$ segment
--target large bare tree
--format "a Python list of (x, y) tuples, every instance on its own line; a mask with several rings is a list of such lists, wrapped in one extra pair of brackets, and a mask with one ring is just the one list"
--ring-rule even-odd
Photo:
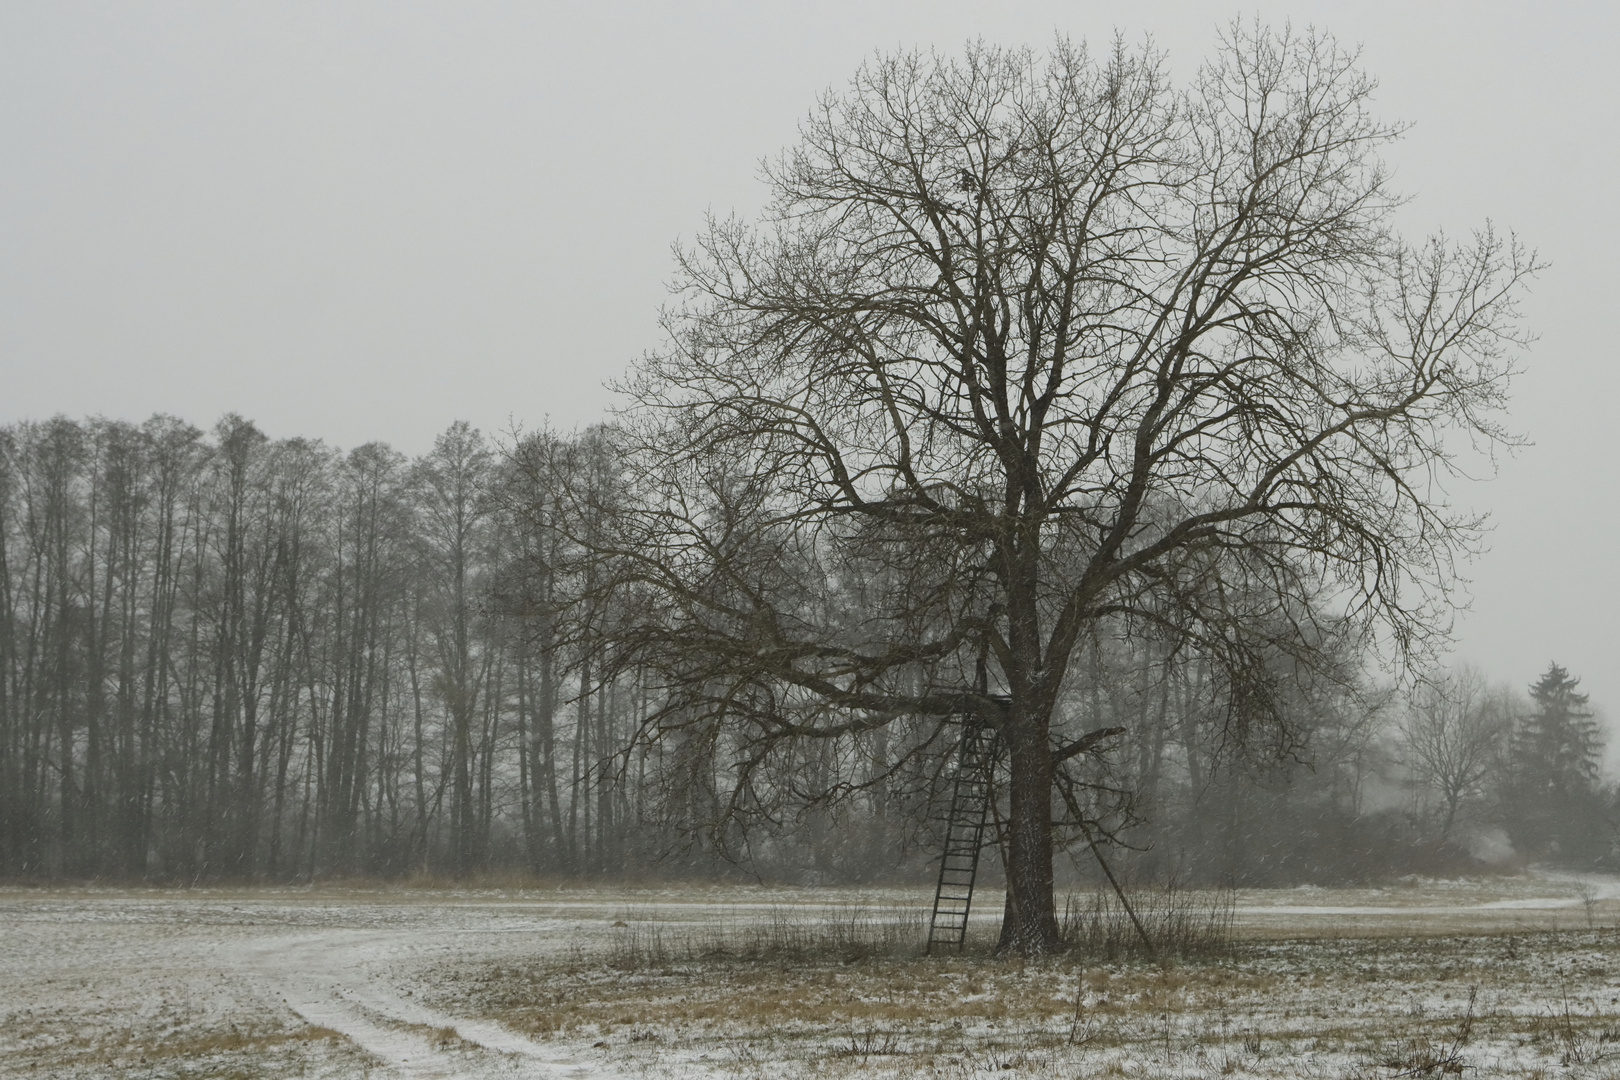
[(1505, 439), (1497, 420), (1517, 338), (1513, 297), (1534, 260), (1486, 228), (1467, 242), (1401, 240), (1379, 151), (1400, 133), (1369, 114), (1370, 81), (1329, 38), (1236, 25), (1187, 87), (1172, 86), (1159, 54), (1118, 44), (1101, 56), (1062, 40), (1046, 53), (972, 45), (958, 58), (910, 53), (876, 58), (811, 111), (798, 144), (763, 169), (772, 198), (757, 223), (714, 219), (680, 258), (666, 348), (646, 359), (631, 382), (644, 499), (624, 521), (618, 556), (663, 598), (638, 630), (673, 694), (660, 723), (729, 733), (737, 803), (750, 800), (750, 772), (784, 741), (870, 729), (902, 716), (973, 715), (998, 728), (1009, 754), (1007, 950), (1033, 954), (1059, 947), (1053, 892), (1054, 789), (1063, 768), (1103, 749), (1103, 733), (1069, 729), (1057, 708), (1072, 661), (1101, 620), (1148, 628), (1219, 660), (1235, 736), (1283, 715), (1273, 707), (1277, 649), (1309, 658), (1321, 614), (1383, 628), (1379, 639), (1409, 650), (1445, 625), (1451, 562), (1477, 540), (1479, 519), (1448, 504), (1440, 487), (1457, 446)]

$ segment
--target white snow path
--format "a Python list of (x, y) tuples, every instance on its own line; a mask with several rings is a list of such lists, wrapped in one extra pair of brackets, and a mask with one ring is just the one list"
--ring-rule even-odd
[[(1577, 896), (1536, 896), (1468, 904), (1374, 905), (1295, 905), (1283, 904), (1239, 905), (1235, 913), (1241, 917), (1290, 916), (1394, 916), (1412, 917), (1454, 915), (1494, 911), (1547, 911), (1580, 907), (1587, 902), (1585, 897)], [(1536, 874), (1539, 879), (1586, 886), (1593, 902), (1620, 898), (1620, 875), (1543, 871)]]
[[(457, 1080), (500, 1076), (516, 1079), (617, 1077), (619, 1071), (598, 1063), (586, 1063), (541, 1045), (494, 1022), (457, 1018), (424, 1005), (390, 987), (371, 970), (422, 949), (421, 934), (344, 929), (294, 935), (269, 935), (234, 943), (225, 950), (231, 959), (310, 1024), (337, 1030), (407, 1080)], [(442, 1046), (438, 1032), (451, 1028), (463, 1042), (488, 1052), (469, 1062), (468, 1047)]]

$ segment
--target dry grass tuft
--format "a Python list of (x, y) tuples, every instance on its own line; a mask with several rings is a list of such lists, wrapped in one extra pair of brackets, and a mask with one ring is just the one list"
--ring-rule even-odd
[(882, 908), (861, 904), (845, 904), (828, 910), (786, 906), (771, 907), (763, 919), (717, 918), (696, 926), (670, 926), (639, 918), (616, 919), (607, 955), (608, 962), (620, 971), (640, 971), (702, 961), (732, 961), (745, 963), (830, 960), (847, 963), (884, 957), (921, 956), (927, 933), (927, 914), (915, 907)]
[(1060, 928), (1064, 940), (1078, 955), (1095, 960), (1113, 960), (1145, 955), (1155, 959), (1178, 957), (1216, 957), (1232, 955), (1235, 944), (1234, 924), (1235, 900), (1231, 890), (1197, 891), (1182, 889), (1172, 883), (1162, 886), (1136, 889), (1127, 898), (1149, 941), (1145, 944), (1134, 921), (1111, 889), (1098, 888), (1089, 893), (1068, 896)]

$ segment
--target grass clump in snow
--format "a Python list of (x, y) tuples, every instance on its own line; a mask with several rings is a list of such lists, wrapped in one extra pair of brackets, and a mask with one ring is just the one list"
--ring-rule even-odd
[(609, 964), (621, 971), (635, 971), (703, 961), (778, 962), (831, 960), (844, 963), (877, 958), (921, 955), (927, 932), (927, 913), (917, 908), (846, 904), (827, 909), (808, 909), (783, 905), (770, 908), (763, 918), (714, 918), (699, 924), (666, 924), (644, 919), (618, 919), (606, 953)]
[(1154, 959), (1230, 956), (1234, 950), (1235, 899), (1231, 890), (1186, 890), (1172, 882), (1164, 885), (1138, 888), (1127, 894), (1129, 909), (1111, 889), (1101, 888), (1067, 897), (1059, 931), (1072, 952), (1087, 959), (1111, 961), (1143, 955)]

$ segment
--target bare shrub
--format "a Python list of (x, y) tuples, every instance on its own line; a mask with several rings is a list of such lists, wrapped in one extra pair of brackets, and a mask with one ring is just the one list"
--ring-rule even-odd
[(1466, 1011), (1457, 1023), (1448, 1042), (1438, 1043), (1426, 1040), (1416, 1041), (1398, 1053), (1389, 1057), (1382, 1063), (1384, 1067), (1394, 1070), (1393, 1077), (1419, 1077), (1459, 1075), (1475, 1066), (1468, 1065), (1461, 1052), (1469, 1044), (1475, 1024), (1478, 986), (1469, 989)]
[(615, 931), (610, 942), (608, 960), (613, 967), (628, 971), (666, 966), (671, 960), (671, 952), (664, 941), (664, 928), (656, 923), (638, 921), (630, 922), (620, 920), (615, 926)]
[(1596, 915), (1600, 898), (1597, 890), (1591, 882), (1584, 879), (1576, 880), (1575, 887), (1584, 909), (1588, 930), (1596, 930)]
[[(1111, 889), (1101, 888), (1067, 897), (1060, 931), (1067, 946), (1081, 955), (1111, 960), (1137, 954), (1155, 957), (1224, 955), (1232, 950), (1235, 900), (1230, 890), (1186, 890), (1172, 883), (1161, 886), (1139, 888), (1128, 893), (1129, 912)], [(1146, 935), (1146, 943), (1131, 918), (1132, 910)]]

